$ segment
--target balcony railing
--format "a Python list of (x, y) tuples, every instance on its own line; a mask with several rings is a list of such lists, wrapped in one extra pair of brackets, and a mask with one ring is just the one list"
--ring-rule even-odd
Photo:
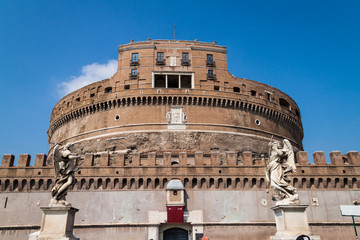
[(216, 74), (207, 74), (207, 79), (210, 80), (216, 80)]
[(132, 79), (130, 80), (134, 79), (138, 79), (139, 75), (137, 74), (131, 74), (130, 72), (129, 77), (129, 79)]
[(215, 61), (206, 60), (206, 66), (209, 67), (215, 67), (216, 65), (215, 66)]
[(181, 59), (181, 65), (184, 66), (190, 66), (191, 64), (190, 60), (188, 59)]
[(156, 65), (166, 65), (166, 59), (156, 59)]
[(140, 63), (139, 59), (131, 59), (130, 62), (130, 66), (138, 66)]

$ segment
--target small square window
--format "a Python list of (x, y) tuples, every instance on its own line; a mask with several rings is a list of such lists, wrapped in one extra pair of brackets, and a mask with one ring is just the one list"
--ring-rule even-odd
[(130, 85), (124, 85), (124, 89), (126, 90), (130, 89)]
[(217, 91), (221, 90), (220, 89), (220, 86), (214, 86), (214, 90)]
[(90, 99), (91, 98), (95, 96), (95, 93), (91, 93), (90, 95)]
[(173, 193), (175, 195), (177, 195), (177, 190), (174, 190)]

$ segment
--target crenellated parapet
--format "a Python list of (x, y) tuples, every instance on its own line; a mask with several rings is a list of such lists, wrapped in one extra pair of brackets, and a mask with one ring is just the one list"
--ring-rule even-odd
[[(151, 189), (156, 190), (164, 189), (168, 181), (175, 177), (182, 181), (186, 189), (192, 190), (211, 189), (217, 190), (228, 189), (238, 190), (243, 189), (265, 190), (269, 187), (265, 181), (265, 169), (268, 159), (259, 157), (248, 151), (240, 152), (230, 151), (224, 152), (214, 151), (207, 153), (199, 151), (194, 153), (180, 152), (175, 154), (171, 152), (150, 152), (146, 153), (119, 151), (115, 152), (88, 153), (75, 163), (79, 169), (76, 175), (77, 181), (73, 187), (73, 191), (87, 191)], [(358, 151), (351, 151), (344, 155), (338, 151), (330, 152), (330, 163), (327, 163), (324, 152), (314, 152), (313, 157), (313, 163), (310, 163), (307, 152), (299, 151), (296, 155), (297, 172), (291, 175), (292, 184), (299, 189), (321, 190), (356, 189), (360, 188), (360, 157)], [(46, 154), (36, 154), (34, 166), (30, 166), (31, 157), (27, 154), (20, 154), (17, 166), (14, 166), (15, 155), (5, 154), (2, 159), (0, 170), (0, 188), (2, 192), (17, 192), (50, 191), (54, 183), (54, 171), (52, 165), (47, 165), (48, 160)]]

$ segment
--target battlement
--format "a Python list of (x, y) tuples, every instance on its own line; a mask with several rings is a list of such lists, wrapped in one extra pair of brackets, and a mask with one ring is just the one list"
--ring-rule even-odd
[[(265, 166), (267, 159), (263, 158), (254, 157), (252, 152), (248, 151), (241, 152), (227, 151), (224, 153), (214, 151), (209, 154), (199, 151), (194, 154), (190, 154), (186, 152), (180, 152), (176, 155), (169, 152), (158, 153), (154, 152), (143, 153), (135, 152), (129, 153), (125, 151), (116, 151), (114, 152), (86, 153), (76, 164), (80, 167), (153, 167), (159, 166), (163, 167), (178, 166), (195, 166), (199, 167), (206, 166)], [(344, 155), (339, 151), (334, 151), (330, 153), (330, 163), (327, 163), (324, 151), (318, 151), (313, 153), (313, 163), (310, 163), (307, 151), (300, 151), (296, 153), (296, 164), (300, 166), (333, 166), (348, 166), (346, 165), (360, 166), (360, 156), (358, 151), (350, 151)], [(0, 169), (13, 168), (50, 168), (49, 163), (51, 163), (51, 159), (48, 159), (46, 154), (37, 154), (35, 158), (35, 162), (34, 166), (30, 166), (31, 156), (28, 154), (20, 154), (17, 167), (14, 164), (15, 156), (11, 154), (4, 154), (2, 158)]]
[[(168, 181), (175, 177), (182, 181), (186, 189), (192, 190), (211, 189), (215, 190), (230, 189), (238, 190), (243, 189), (265, 190), (269, 187), (265, 180), (265, 171), (267, 159), (254, 156), (252, 152), (246, 151), (239, 154), (233, 151), (204, 153), (199, 151), (192, 154), (185, 152), (174, 154), (168, 152), (158, 153), (154, 152), (144, 153), (121, 151), (114, 152), (88, 153), (75, 163), (80, 170), (76, 173), (76, 181), (72, 189), (76, 191), (99, 190), (132, 190), (136, 189), (157, 190), (165, 189)], [(290, 176), (293, 185), (299, 189), (313, 189), (334, 190), (351, 188), (356, 189), (360, 188), (360, 159), (359, 152), (351, 151), (344, 155), (337, 151), (331, 152), (330, 157), (331, 163), (327, 163), (324, 152), (314, 152), (314, 163), (310, 163), (306, 152), (301, 151), (296, 154), (297, 162), (297, 171)], [(14, 156), (10, 154), (4, 154), (0, 169), (0, 192), (46, 191), (50, 190), (54, 184), (54, 168), (50, 165), (51, 161), (45, 154), (37, 154), (34, 166), (30, 166), (30, 154), (20, 154), (18, 166), (14, 166)]]

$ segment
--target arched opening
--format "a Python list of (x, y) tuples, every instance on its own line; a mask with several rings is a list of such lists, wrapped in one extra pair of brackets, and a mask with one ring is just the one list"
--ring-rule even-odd
[(159, 189), (160, 185), (160, 181), (157, 177), (155, 180), (155, 187), (154, 185), (155, 189)]
[(114, 184), (113, 185), (114, 189), (119, 189), (119, 179), (117, 178), (114, 179)]
[(18, 184), (19, 186), (18, 181), (16, 178), (13, 182), (13, 191), (18, 190)]
[(81, 179), (80, 185), (80, 189), (86, 189), (86, 185), (84, 184), (86, 184), (86, 180), (85, 179)]
[(290, 110), (290, 105), (285, 99), (281, 98), (279, 98), (279, 102), (280, 106), (284, 107)]
[(106, 88), (105, 88), (104, 92), (107, 93), (111, 93), (112, 91), (112, 87), (108, 87)]
[(26, 191), (27, 187), (27, 180), (25, 179), (23, 179), (22, 182), (21, 190), (24, 190), (25, 189)]
[(149, 178), (148, 177), (146, 184), (146, 188), (148, 189), (152, 189), (151, 183), (151, 179)]
[(142, 178), (141, 177), (138, 181), (138, 187), (139, 189), (143, 189), (144, 185), (144, 182)]
[(197, 180), (198, 179), (194, 178), (192, 180), (192, 186), (193, 190), (195, 188), (197, 188)]
[(209, 183), (209, 188), (213, 189), (215, 184), (214, 183), (214, 179), (212, 178), (210, 178)]
[(188, 231), (180, 228), (171, 228), (164, 231), (163, 236), (163, 240), (188, 240)]
[(46, 188), (47, 190), (51, 188), (52, 182), (52, 180), (50, 179), (47, 180), (47, 184)]
[[(35, 181), (33, 178), (30, 182), (30, 190), (35, 190)], [(6, 186), (6, 180), (5, 183), (5, 191), (6, 189), (7, 184)]]

